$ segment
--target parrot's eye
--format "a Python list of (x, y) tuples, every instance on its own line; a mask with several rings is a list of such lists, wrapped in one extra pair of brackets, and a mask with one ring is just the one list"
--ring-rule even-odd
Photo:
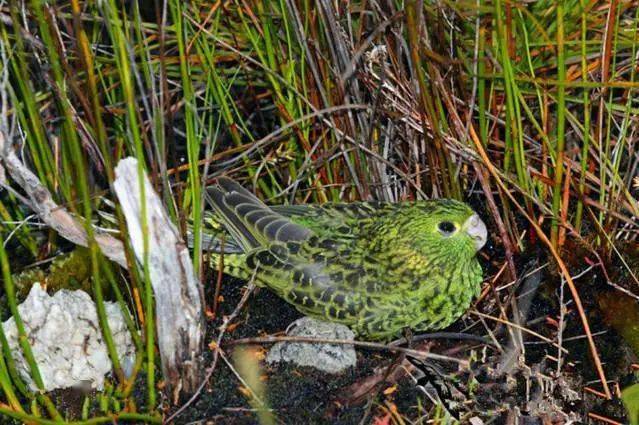
[(449, 221), (444, 221), (440, 223), (439, 223), (438, 227), (440, 232), (445, 236), (449, 236), (453, 233), (455, 232), (456, 228), (455, 224)]

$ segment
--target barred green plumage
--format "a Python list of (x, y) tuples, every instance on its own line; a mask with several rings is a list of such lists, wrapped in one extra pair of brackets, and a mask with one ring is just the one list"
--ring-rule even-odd
[(210, 228), (209, 248), (214, 263), (224, 249), (224, 273), (248, 280), (254, 273), (257, 284), (269, 288), (306, 315), (348, 325), (361, 336), (371, 339), (386, 339), (395, 336), (406, 327), (421, 331), (444, 328), (461, 316), (479, 291), (483, 272), (474, 254), (486, 243), (486, 227), (479, 217), (464, 203), (445, 199), (407, 203), (362, 202), (346, 204), (267, 206), (231, 179), (219, 178), (217, 186), (207, 189), (214, 212), (209, 216)]

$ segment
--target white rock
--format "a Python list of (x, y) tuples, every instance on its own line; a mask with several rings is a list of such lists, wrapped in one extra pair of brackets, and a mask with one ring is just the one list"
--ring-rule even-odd
[[(336, 374), (356, 365), (356, 354), (353, 345), (340, 344), (283, 342), (279, 342), (272, 347), (266, 358), (267, 363), (286, 362), (291, 362), (300, 366), (310, 366), (325, 372)], [(322, 339), (354, 340), (354, 334), (346, 325), (324, 322), (306, 316), (294, 322), (287, 331), (288, 336), (310, 337)]]
[[(99, 390), (103, 388), (105, 375), (112, 370), (112, 366), (99, 324), (95, 304), (87, 293), (81, 290), (61, 290), (50, 296), (36, 283), (32, 287), (26, 300), (18, 306), (33, 353), (45, 386), (45, 391), (76, 386), (87, 387)], [(113, 337), (117, 353), (125, 373), (129, 372), (135, 360), (135, 348), (118, 303), (105, 302), (106, 315)], [(32, 390), (37, 391), (36, 387), (30, 376), (29, 366), (25, 361), (17, 339), (17, 329), (13, 317), (2, 324), (19, 373)]]

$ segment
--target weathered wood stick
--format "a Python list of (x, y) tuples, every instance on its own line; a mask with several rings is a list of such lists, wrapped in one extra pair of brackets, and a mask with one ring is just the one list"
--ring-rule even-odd
[[(168, 215), (159, 197), (153, 189), (146, 174), (142, 177), (144, 188), (144, 200), (141, 193), (137, 159), (129, 157), (120, 161), (115, 170), (114, 188), (126, 220), (133, 249), (139, 262), (143, 265), (148, 260), (148, 270), (155, 297), (158, 342), (161, 358), (163, 374), (176, 401), (181, 391), (190, 394), (194, 392), (201, 381), (204, 368), (200, 366), (203, 337), (204, 322), (199, 288), (188, 249)], [(146, 207), (146, 231), (144, 227), (142, 202)], [(144, 233), (148, 238), (145, 251)]]
[[(88, 247), (88, 239), (84, 224), (70, 213), (67, 209), (57, 204), (53, 199), (51, 194), (34, 173), (19, 159), (14, 150), (6, 139), (4, 132), (0, 131), (0, 158), (5, 169), (13, 180), (22, 188), (28, 198), (29, 206), (39, 217), (42, 221), (66, 239), (78, 245)], [(96, 242), (105, 256), (127, 269), (127, 264), (123, 245), (121, 241), (106, 233), (100, 233), (94, 232)], [(8, 184), (4, 178), (0, 177), (0, 185), (8, 187)]]

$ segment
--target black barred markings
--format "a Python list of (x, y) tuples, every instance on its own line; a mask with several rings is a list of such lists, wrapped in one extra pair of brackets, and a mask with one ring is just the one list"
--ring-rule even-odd
[[(206, 221), (213, 228), (212, 237), (245, 250), (246, 254), (235, 253), (224, 257), (224, 272), (249, 280), (254, 273), (259, 284), (269, 287), (303, 312), (314, 317), (340, 321), (351, 326), (358, 333), (376, 339), (392, 337), (407, 326), (419, 329), (438, 329), (447, 325), (461, 315), (479, 291), (481, 269), (475, 258), (474, 244), (461, 231), (445, 241), (436, 226), (443, 220), (461, 224), (474, 213), (470, 208), (456, 201), (443, 200), (396, 204), (377, 203), (327, 204), (320, 206), (286, 206), (270, 208), (236, 184), (223, 179), (213, 201), (225, 201), (215, 211), (228, 217)], [(211, 264), (217, 264), (218, 253), (213, 252)], [(220, 223), (231, 228), (222, 231)]]
[(342, 319), (345, 317), (343, 312), (342, 311), (337, 309), (335, 306), (329, 305), (327, 310), (328, 316), (334, 318), (338, 319)]
[(286, 262), (289, 256), (290, 251), (287, 247), (283, 245), (278, 243), (274, 243), (269, 246), (269, 251), (281, 261)]
[(332, 297), (335, 290), (334, 288), (329, 287), (320, 292), (320, 298), (319, 296), (320, 301), (325, 302), (323, 303), (328, 303), (332, 301)]
[(342, 235), (347, 235), (351, 234), (352, 230), (350, 227), (343, 225), (336, 228), (336, 231)]

